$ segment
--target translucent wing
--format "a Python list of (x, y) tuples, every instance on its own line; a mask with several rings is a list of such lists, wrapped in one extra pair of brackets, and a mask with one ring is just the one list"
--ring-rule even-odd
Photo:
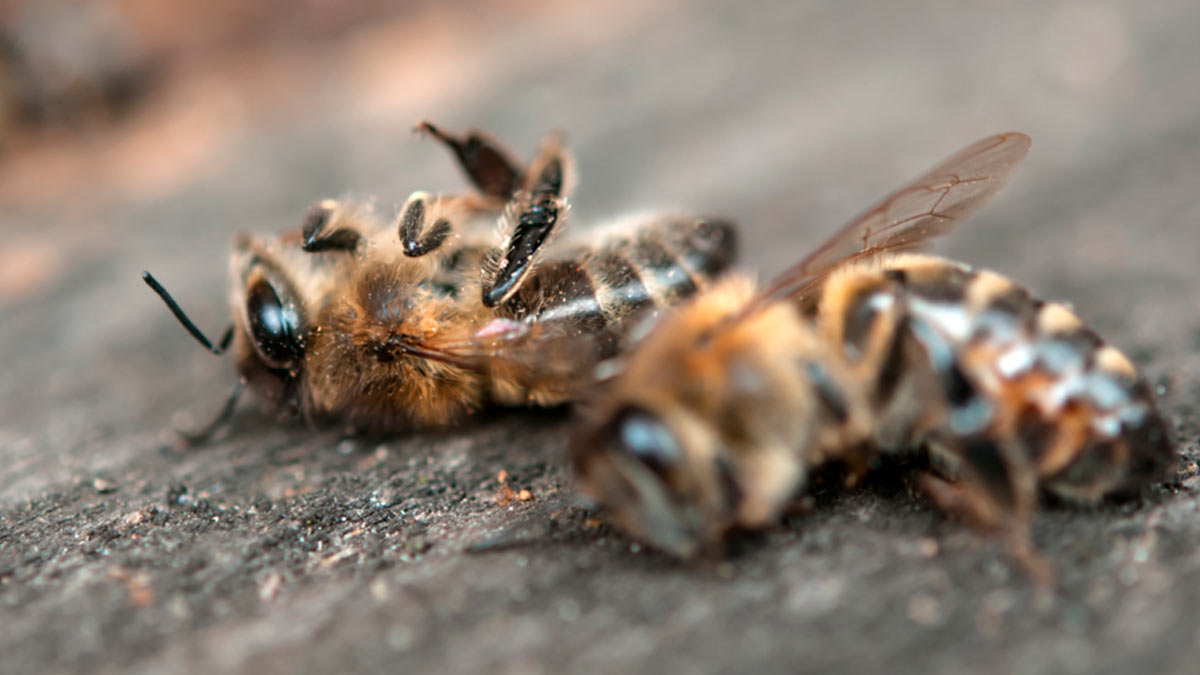
[(468, 338), (432, 342), (399, 336), (391, 343), (399, 352), (441, 362), (509, 381), (526, 388), (567, 396), (577, 393), (593, 381), (595, 367), (601, 361), (604, 352), (600, 336), (564, 330), (561, 326), (550, 327), (539, 323), (496, 318)]
[(1029, 150), (1031, 140), (1024, 133), (1010, 132), (985, 138), (966, 147), (898, 190), (890, 194), (851, 221), (806, 257), (783, 273), (749, 305), (747, 313), (784, 298), (792, 298), (803, 303), (811, 297), (829, 272), (846, 263), (871, 258), (886, 252), (896, 252), (920, 248), (931, 239), (950, 232), (998, 191)]

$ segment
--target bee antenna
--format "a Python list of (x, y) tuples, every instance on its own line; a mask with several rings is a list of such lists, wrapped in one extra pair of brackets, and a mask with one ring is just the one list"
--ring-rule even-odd
[(219, 344), (215, 345), (210, 341), (190, 319), (169, 293), (148, 271), (144, 271), (142, 277), (144, 281), (164, 302), (175, 317), (188, 332), (202, 345), (213, 354), (220, 355), (229, 347), (233, 334), (233, 325), (228, 327), (222, 337)]
[(189, 431), (177, 428), (176, 432), (186, 446), (198, 446), (206, 443), (221, 429), (227, 425), (232, 418), (239, 400), (245, 389), (246, 380), (239, 378), (229, 395), (220, 413), (206, 426), (196, 431)]

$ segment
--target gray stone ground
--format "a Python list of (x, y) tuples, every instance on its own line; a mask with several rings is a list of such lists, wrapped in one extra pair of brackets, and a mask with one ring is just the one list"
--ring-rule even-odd
[[(579, 4), (470, 11), (413, 5), (332, 43), (221, 60), (200, 74), (173, 81), (117, 127), (10, 155), (0, 166), (4, 262), (0, 292), (0, 670), (9, 672), (642, 671), (879, 671), (923, 673), (1196, 672), (1200, 634), (1200, 480), (1197, 476), (1200, 384), (1200, 68), (1200, 6), (1193, 2), (962, 3), (656, 2), (621, 0), (599, 12)], [(1063, 577), (1054, 602), (1039, 608), (1027, 580), (998, 550), (894, 485), (829, 497), (720, 565), (683, 566), (631, 545), (576, 506), (562, 460), (566, 412), (500, 412), (453, 432), (365, 440), (298, 428), (247, 408), (230, 437), (202, 450), (177, 450), (168, 427), (209, 416), (233, 380), (231, 366), (198, 350), (137, 278), (142, 268), (154, 269), (202, 325), (215, 332), (224, 324), (225, 259), (233, 232), (292, 227), (317, 197), (350, 194), (389, 211), (415, 188), (457, 190), (461, 180), (439, 149), (408, 134), (413, 122), (427, 117), (454, 128), (480, 124), (527, 152), (547, 127), (568, 129), (583, 174), (573, 213), (576, 228), (624, 210), (668, 206), (730, 214), (745, 224), (745, 268), (775, 272), (872, 199), (958, 147), (987, 133), (1016, 128), (1034, 137), (1033, 151), (1009, 188), (939, 250), (1018, 278), (1044, 296), (1069, 300), (1102, 333), (1129, 352), (1159, 388), (1182, 457), (1179, 479), (1134, 503), (1040, 513), (1034, 534)], [(464, 547), (507, 528), (521, 532), (522, 545), (481, 556)], [(503, 469), (534, 501), (500, 506), (496, 476)]]

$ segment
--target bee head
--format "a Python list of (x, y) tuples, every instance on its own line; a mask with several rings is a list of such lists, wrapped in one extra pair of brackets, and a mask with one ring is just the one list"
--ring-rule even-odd
[(738, 493), (724, 449), (717, 441), (715, 430), (683, 411), (661, 412), (649, 405), (625, 404), (593, 422), (572, 440), (572, 463), (581, 490), (598, 503), (615, 524), (635, 538), (672, 555), (686, 559), (713, 550), (735, 518)]
[(295, 270), (295, 264), (307, 264), (303, 255), (289, 256), (282, 252), (266, 248), (262, 243), (248, 238), (238, 240), (232, 260), (231, 302), (234, 319), (234, 347), (239, 373), (260, 395), (273, 402), (296, 404), (294, 387), (304, 366), (309, 326), (302, 290), (295, 281), (310, 276), (305, 269)]
[(227, 401), (223, 413), (201, 432), (178, 431), (188, 443), (202, 443), (230, 418), (246, 384), (250, 385), (266, 398), (276, 403), (298, 404), (295, 383), (305, 355), (306, 331), (303, 309), (294, 286), (275, 265), (247, 248), (250, 240), (239, 240), (238, 250), (233, 257), (234, 282), (232, 292), (234, 320), (219, 341), (213, 342), (195, 325), (166, 289), (148, 271), (143, 273), (143, 280), (163, 301), (170, 311), (193, 338), (213, 354), (221, 355), (233, 344), (236, 354), (240, 379)]
[(794, 362), (796, 344), (810, 339), (790, 308), (782, 306), (749, 315), (740, 313), (755, 292), (751, 282), (736, 277), (718, 284), (665, 316), (623, 357), (617, 372), (599, 384), (592, 402), (579, 407), (584, 418), (571, 448), (574, 468), (581, 490), (599, 503), (616, 525), (636, 538), (681, 557), (717, 552), (731, 529), (764, 527), (777, 517), (803, 481), (802, 447), (811, 438), (816, 406), (805, 398), (788, 364)]

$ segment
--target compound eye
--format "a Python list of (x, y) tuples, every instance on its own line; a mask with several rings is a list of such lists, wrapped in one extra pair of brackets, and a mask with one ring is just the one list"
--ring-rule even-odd
[(300, 320), (294, 308), (283, 304), (276, 291), (266, 279), (259, 279), (251, 285), (247, 293), (246, 308), (250, 332), (255, 344), (256, 349), (265, 361), (272, 367), (285, 367), (299, 361), (303, 353), (303, 345), (300, 338)]
[(615, 428), (616, 444), (629, 455), (637, 459), (659, 477), (666, 479), (669, 473), (682, 462), (683, 456), (679, 442), (673, 431), (655, 414), (642, 408), (631, 406), (620, 411), (614, 420)]

